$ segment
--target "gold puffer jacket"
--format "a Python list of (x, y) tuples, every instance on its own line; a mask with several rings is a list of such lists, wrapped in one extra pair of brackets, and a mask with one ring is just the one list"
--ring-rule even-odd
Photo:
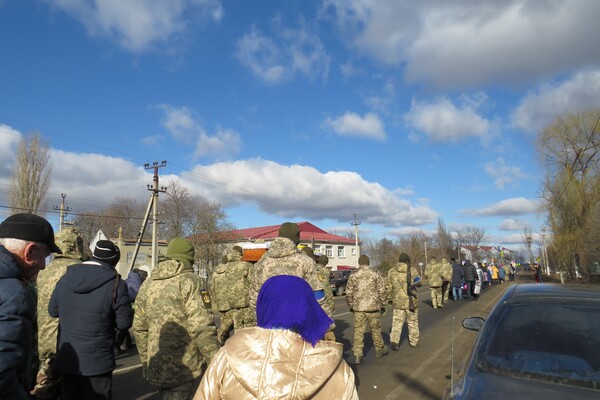
[(353, 371), (342, 358), (343, 347), (340, 343), (319, 341), (314, 348), (297, 334), (287, 330), (252, 327), (238, 330), (217, 353), (204, 375), (193, 400), (233, 399), (237, 400), (254, 399), (358, 399)]

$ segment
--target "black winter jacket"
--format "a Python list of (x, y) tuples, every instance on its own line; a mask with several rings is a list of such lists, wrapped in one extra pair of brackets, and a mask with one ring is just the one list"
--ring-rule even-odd
[(24, 279), (23, 272), (10, 252), (0, 245), (0, 399), (29, 399), (27, 392), (19, 383), (27, 374), (28, 367), (27, 363), (31, 354), (33, 334), (35, 323), (35, 300)]
[(114, 351), (115, 343), (115, 329), (127, 329), (132, 326), (133, 312), (125, 283), (110, 265), (95, 261), (89, 261), (82, 264), (70, 266), (64, 276), (59, 280), (51, 297), (48, 309), (50, 316), (59, 318), (57, 350), (55, 365), (58, 370), (67, 373), (85, 376), (94, 376), (111, 372), (115, 367)]
[(474, 281), (477, 279), (477, 275), (475, 266), (468, 260), (467, 260), (463, 266), (463, 272), (465, 281)]

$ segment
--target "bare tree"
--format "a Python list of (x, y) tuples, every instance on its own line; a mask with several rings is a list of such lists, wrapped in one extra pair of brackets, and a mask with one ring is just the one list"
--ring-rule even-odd
[(478, 247), (482, 242), (486, 240), (486, 229), (482, 227), (478, 227), (473, 225), (467, 225), (462, 228), (458, 233), (461, 240), (461, 244), (473, 246)]
[(546, 171), (543, 195), (549, 216), (549, 222), (552, 233), (552, 244), (558, 258), (556, 262), (561, 269), (570, 271), (575, 268), (580, 268), (586, 280), (589, 265), (598, 254), (597, 244), (600, 239), (595, 217), (600, 215), (598, 209), (600, 205), (600, 136), (599, 132), (600, 118), (600, 109), (560, 116), (543, 130), (538, 137), (537, 146), (542, 158), (542, 164)]
[(18, 146), (17, 159), (17, 164), (13, 174), (9, 191), (9, 203), (13, 213), (27, 212), (32, 213), (39, 213), (43, 202), (50, 184), (50, 179), (51, 167), (49, 164), (50, 156), (48, 143), (44, 141), (39, 133), (35, 133), (32, 135), (22, 138)]
[(440, 217), (438, 220), (438, 228), (436, 233), (434, 236), (434, 242), (435, 246), (439, 253), (437, 256), (441, 257), (446, 256), (453, 253), (453, 239), (451, 233), (447, 229), (443, 220)]

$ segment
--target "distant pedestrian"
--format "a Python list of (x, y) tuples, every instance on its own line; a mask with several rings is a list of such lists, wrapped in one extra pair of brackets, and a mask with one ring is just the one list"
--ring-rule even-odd
[(475, 299), (478, 299), (481, 293), (483, 281), (483, 277), (484, 275), (479, 263), (475, 262), (472, 264), (475, 266), (476, 274), (475, 286), (474, 287), (473, 292)]
[(231, 337), (217, 353), (203, 377), (194, 399), (199, 400), (304, 399), (327, 400), (332, 399), (351, 400), (358, 399), (353, 372), (343, 358), (343, 346), (339, 343), (320, 340), (333, 322), (322, 309), (314, 297), (313, 290), (305, 280), (296, 276), (278, 275), (268, 279), (262, 286), (257, 299), (257, 327), (243, 328)]
[(464, 282), (464, 274), (463, 269), (461, 265), (455, 262), (452, 266), (453, 272), (451, 281), (451, 285), (453, 297), (454, 301), (463, 299), (463, 295), (462, 290)]
[(443, 280), (442, 285), (442, 305), (446, 304), (448, 300), (451, 289), (450, 283), (452, 276), (452, 265), (448, 261), (447, 257), (443, 257), (441, 264)]
[(435, 257), (431, 257), (427, 266), (427, 276), (429, 284), (430, 289), (430, 293), (432, 304), (433, 309), (443, 308), (442, 293), (442, 285), (443, 281), (442, 270), (442, 264), (438, 262)]
[(161, 399), (190, 399), (194, 392), (194, 380), (202, 375), (206, 367), (218, 349), (216, 334), (212, 313), (203, 306), (200, 279), (193, 269), (195, 250), (191, 243), (183, 238), (174, 238), (168, 243), (166, 257), (152, 271), (151, 275), (141, 287), (136, 300), (136, 311), (133, 326), (133, 331), (142, 366), (142, 376), (151, 384), (158, 388)]
[(389, 270), (387, 278), (387, 292), (392, 302), (393, 308), (393, 313), (392, 326), (390, 335), (391, 349), (398, 350), (402, 330), (405, 322), (408, 328), (408, 339), (410, 347), (417, 347), (420, 339), (418, 315), (418, 300), (417, 287), (421, 286), (421, 279), (416, 268), (411, 265), (410, 257), (405, 253), (401, 253), (397, 264)]
[(503, 284), (506, 274), (506, 270), (505, 270), (503, 265), (501, 264), (499, 264), (498, 269), (498, 280), (500, 284)]
[(473, 293), (476, 277), (476, 271), (474, 266), (469, 260), (465, 260), (463, 265), (463, 269), (464, 279), (466, 286), (465, 294), (465, 298), (467, 301), (475, 299)]
[(249, 304), (249, 276), (252, 271), (252, 264), (242, 260), (243, 250), (240, 246), (235, 246), (227, 251), (227, 262), (219, 265), (213, 274), (210, 284), (210, 289), (214, 297), (214, 302), (220, 316), (220, 324), (217, 330), (217, 340), (221, 346), (229, 335), (231, 327), (236, 331), (242, 328), (256, 325), (254, 311)]
[(50, 299), (58, 281), (66, 272), (69, 266), (81, 263), (83, 259), (83, 240), (78, 230), (67, 226), (55, 234), (55, 242), (62, 252), (61, 254), (56, 254), (50, 264), (38, 274), (36, 285), (38, 294), (37, 305), (38, 339), (38, 347), (39, 369), (36, 379), (36, 384), (31, 393), (35, 398), (45, 400), (56, 399), (60, 396), (61, 374), (54, 367), (57, 347), (58, 319), (50, 316), (48, 310)]
[(355, 360), (355, 364), (361, 364), (363, 360), (364, 340), (364, 335), (368, 326), (370, 330), (375, 350), (375, 357), (380, 358), (388, 354), (388, 350), (384, 343), (381, 331), (381, 310), (384, 309), (387, 301), (386, 294), (386, 287), (385, 282), (381, 275), (370, 267), (370, 260), (368, 256), (363, 254), (358, 259), (359, 268), (350, 275), (347, 283), (346, 294), (346, 301), (348, 306), (353, 314), (354, 324), (354, 339), (352, 348)]
[(4, 399), (28, 399), (31, 388), (28, 362), (33, 358), (33, 335), (35, 331), (35, 299), (28, 285), (35, 281), (39, 272), (45, 268), (46, 257), (53, 253), (61, 254), (61, 250), (56, 246), (53, 228), (47, 220), (34, 214), (13, 214), (0, 223), (0, 371), (0, 395)]
[(114, 269), (120, 258), (119, 248), (113, 242), (106, 240), (99, 240), (95, 246), (91, 260), (68, 267), (66, 272), (58, 282), (52, 294), (48, 309), (50, 316), (59, 318), (58, 339), (55, 368), (63, 373), (62, 395), (61, 400), (112, 399), (112, 372), (116, 367), (114, 354), (115, 342), (115, 329), (127, 329), (132, 325), (133, 312), (127, 290), (127, 286)]

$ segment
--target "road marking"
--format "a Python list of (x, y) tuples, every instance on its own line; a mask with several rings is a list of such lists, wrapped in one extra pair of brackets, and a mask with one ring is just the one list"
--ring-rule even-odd
[(142, 363), (126, 367), (119, 368), (114, 370), (113, 373), (114, 374), (119, 374), (128, 372), (139, 368), (142, 367)]

